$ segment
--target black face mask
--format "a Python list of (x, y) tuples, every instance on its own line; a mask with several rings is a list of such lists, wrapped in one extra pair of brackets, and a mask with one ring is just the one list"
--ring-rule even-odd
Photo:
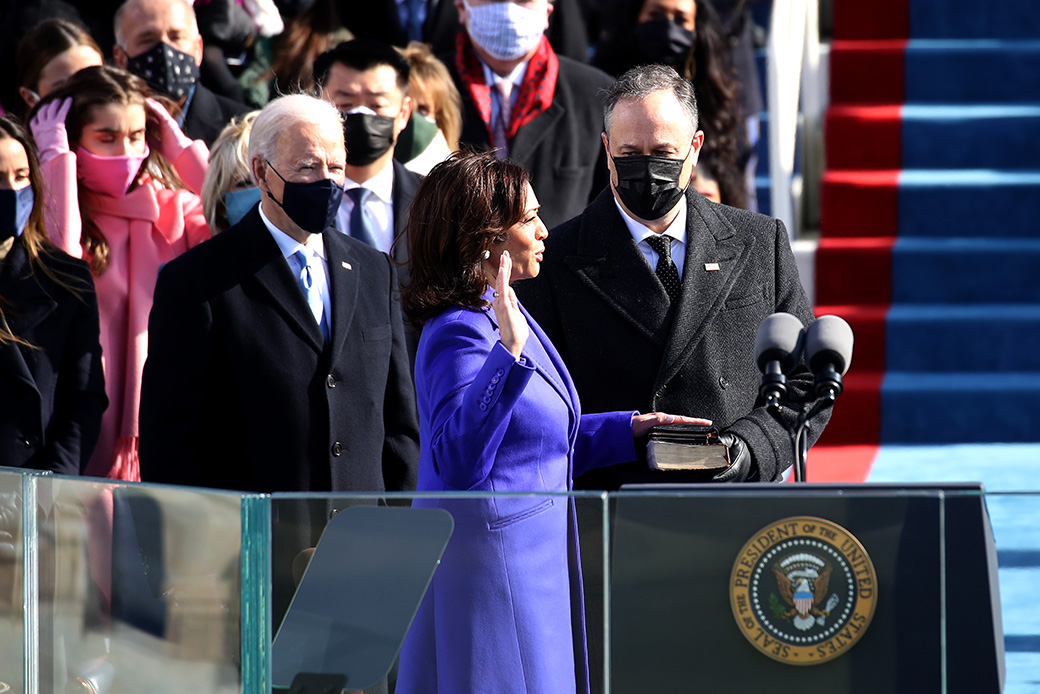
[(664, 19), (645, 22), (637, 25), (634, 30), (636, 46), (641, 53), (652, 61), (672, 65), (678, 65), (684, 62), (695, 44), (696, 38), (696, 31), (691, 31), (672, 21)]
[(679, 180), (685, 160), (661, 156), (643, 155), (635, 155), (616, 158), (611, 157), (618, 179), (615, 188), (622, 202), (631, 213), (642, 220), (653, 221), (664, 217), (679, 201), (685, 191), (685, 187), (680, 187)]
[(325, 179), (307, 183), (287, 182), (268, 161), (267, 165), (284, 183), (282, 202), (276, 199), (267, 191), (268, 196), (281, 207), (292, 221), (303, 230), (309, 233), (321, 233), (334, 223), (343, 195), (343, 187), (330, 179)]
[(182, 52), (160, 41), (155, 47), (136, 57), (128, 59), (127, 70), (142, 78), (155, 90), (163, 93), (178, 101), (186, 97), (194, 86), (199, 77), (199, 68), (193, 56)]
[(345, 142), (347, 152), (346, 163), (352, 166), (362, 166), (370, 164), (388, 151), (394, 145), (394, 132), (395, 118), (365, 113), (350, 113), (346, 115), (344, 126)]

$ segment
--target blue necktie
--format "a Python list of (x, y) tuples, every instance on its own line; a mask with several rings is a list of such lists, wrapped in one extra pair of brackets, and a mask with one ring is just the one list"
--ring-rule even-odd
[(365, 203), (371, 193), (369, 189), (361, 187), (355, 187), (345, 191), (352, 201), (353, 205), (349, 222), (350, 228), (349, 232), (351, 236), (375, 248), (379, 248), (371, 228), (369, 216), (365, 209)]
[(324, 340), (329, 341), (330, 331), (327, 317), (324, 311), (324, 306), (319, 289), (315, 284), (311, 264), (312, 256), (303, 250), (299, 250), (293, 254), (299, 268), (297, 278), (312, 313), (321, 330)]

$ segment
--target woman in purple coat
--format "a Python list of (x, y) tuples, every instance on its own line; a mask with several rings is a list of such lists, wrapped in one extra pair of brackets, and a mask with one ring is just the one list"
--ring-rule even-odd
[[(461, 153), (434, 167), (415, 194), (406, 233), (410, 243), (411, 282), (404, 292), (405, 312), (422, 330), (415, 367), (421, 442), (418, 490), (432, 492), (567, 492), (574, 476), (592, 468), (634, 460), (634, 439), (656, 424), (708, 422), (660, 413), (618, 412), (582, 415), (575, 387), (553, 345), (515, 297), (510, 281), (537, 276), (548, 231), (538, 216), (538, 202), (522, 167), (487, 154)], [(438, 692), (444, 694), (527, 692), (541, 694), (588, 692), (588, 675), (574, 506), (567, 496), (544, 494), (536, 496), (417, 499), (414, 505), (442, 507), (453, 515), (456, 528), (401, 653), (398, 694)]]

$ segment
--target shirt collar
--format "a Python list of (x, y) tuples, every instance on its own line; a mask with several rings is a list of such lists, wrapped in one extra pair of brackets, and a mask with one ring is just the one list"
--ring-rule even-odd
[[(687, 208), (686, 196), (682, 195), (678, 204), (679, 211), (672, 223), (668, 226), (664, 233), (680, 243), (686, 244), (686, 230)], [(631, 217), (620, 204), (616, 196), (614, 196), (614, 202), (625, 224), (637, 244), (646, 238), (657, 234), (641, 222)]]
[(500, 81), (510, 81), (517, 87), (522, 83), (529, 61), (525, 61), (516, 66), (510, 74), (504, 77), (500, 76), (491, 69), (478, 55), (479, 60), (484, 72), (485, 82), (488, 86), (492, 86)]
[(362, 184), (352, 180), (348, 177), (345, 178), (344, 190), (361, 187), (368, 189), (381, 201), (387, 204), (392, 204), (393, 184), (394, 180), (392, 160), (384, 169), (366, 181)]
[(287, 259), (301, 249), (311, 254), (316, 255), (324, 259), (325, 255), (324, 245), (320, 234), (310, 234), (306, 244), (302, 244), (275, 226), (264, 213), (263, 206), (259, 205), (259, 210), (262, 221), (269, 231), (284, 257)]

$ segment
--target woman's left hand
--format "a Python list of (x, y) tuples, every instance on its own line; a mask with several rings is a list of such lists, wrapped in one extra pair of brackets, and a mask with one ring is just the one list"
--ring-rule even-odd
[(632, 417), (632, 422), (633, 436), (638, 437), (646, 435), (650, 429), (656, 426), (662, 426), (684, 424), (708, 426), (712, 425), (712, 420), (670, 414), (659, 412), (644, 414), (638, 414)]
[(148, 145), (158, 149), (165, 158), (172, 163), (183, 151), (192, 145), (192, 140), (185, 135), (176, 121), (161, 103), (152, 98), (146, 98), (146, 105), (148, 112), (159, 125), (160, 133), (158, 141), (150, 141)]
[(522, 350), (529, 336), (529, 327), (526, 319), (520, 310), (518, 300), (514, 292), (509, 285), (512, 266), (512, 262), (508, 251), (503, 251), (500, 258), (500, 262), (493, 305), (499, 325), (500, 339), (502, 343), (516, 359), (520, 358)]

